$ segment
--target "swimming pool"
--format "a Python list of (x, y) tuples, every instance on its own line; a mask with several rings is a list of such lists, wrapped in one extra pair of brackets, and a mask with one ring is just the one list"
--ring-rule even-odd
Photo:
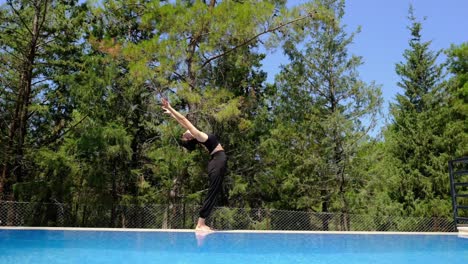
[(0, 264), (13, 263), (33, 263), (37, 264), (74, 263), (187, 263), (195, 264), (220, 263), (251, 263), (255, 264), (286, 263), (306, 263), (310, 264), (327, 263), (389, 263), (394, 264), (403, 263), (420, 264), (439, 263), (468, 264), (468, 239), (449, 234), (445, 235), (422, 234), (416, 235), (382, 234), (347, 234), (325, 233), (271, 233), (217, 232), (202, 236), (190, 231), (168, 232), (164, 231), (150, 232), (133, 231), (73, 230), (30, 230), (0, 229)]

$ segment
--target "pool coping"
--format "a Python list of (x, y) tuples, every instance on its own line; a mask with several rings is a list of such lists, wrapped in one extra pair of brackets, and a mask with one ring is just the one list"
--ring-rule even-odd
[(459, 225), (461, 226), (457, 226), (459, 236), (464, 238), (468, 238), (468, 225)]
[[(307, 231), (285, 230), (216, 230), (215, 233), (270, 233), (313, 234), (338, 234), (361, 235), (461, 235), (457, 232), (396, 232), (374, 231)], [(38, 230), (61, 231), (103, 231), (126, 232), (188, 232), (193, 233), (198, 231), (191, 229), (153, 229), (131, 228), (87, 228), (65, 227), (26, 227), (2, 226), (0, 230)]]

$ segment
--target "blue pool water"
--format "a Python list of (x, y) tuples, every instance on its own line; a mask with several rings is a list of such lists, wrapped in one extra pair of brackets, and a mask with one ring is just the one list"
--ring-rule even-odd
[(53, 264), (58, 263), (156, 263), (167, 264), (186, 263), (197, 264), (220, 263), (250, 264), (291, 263), (348, 263), (352, 264), (363, 263), (386, 263), (393, 264), (406, 263), (417, 264), (468, 263), (468, 239), (458, 237), (454, 235), (370, 235), (329, 234), (265, 233), (227, 233), (219, 232), (197, 237), (194, 232), (125, 232), (103, 231), (60, 231), (30, 230), (0, 230), (0, 264), (15, 263)]

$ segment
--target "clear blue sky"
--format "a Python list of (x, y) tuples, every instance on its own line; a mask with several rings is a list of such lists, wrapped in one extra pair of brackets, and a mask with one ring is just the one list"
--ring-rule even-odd
[[(355, 36), (354, 43), (348, 48), (351, 54), (362, 56), (364, 63), (359, 69), (362, 80), (368, 82), (374, 81), (382, 86), (382, 93), (385, 101), (384, 106), (384, 114), (388, 115), (388, 104), (394, 101), (395, 94), (403, 92), (396, 84), (399, 79), (395, 72), (395, 64), (404, 60), (402, 54), (407, 47), (410, 33), (407, 27), (409, 23), (407, 18), (410, 4), (414, 7), (415, 15), (422, 23), (422, 35), (423, 41), (432, 40), (431, 50), (447, 49), (453, 43), (458, 45), (468, 41), (468, 0), (354, 0), (347, 0), (343, 22), (346, 26), (346, 32), (353, 32), (361, 25), (361, 33)], [(275, 53), (269, 53), (264, 61), (264, 69), (268, 74), (268, 82), (274, 82), (274, 75), (279, 72), (280, 66), (289, 63), (279, 48)], [(294, 5), (307, 2), (307, 0), (289, 0), (288, 5)], [(444, 61), (446, 57), (442, 55), (440, 61)], [(383, 119), (379, 125), (383, 126)], [(421, 20), (426, 17), (425, 21)]]

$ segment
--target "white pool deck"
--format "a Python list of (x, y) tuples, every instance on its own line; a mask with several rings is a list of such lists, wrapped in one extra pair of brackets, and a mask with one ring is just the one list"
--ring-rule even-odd
[(468, 225), (457, 226), (459, 236), (465, 238), (467, 238), (468, 240)]
[[(457, 235), (461, 237), (468, 238), (468, 226), (458, 227), (459, 232), (390, 232), (368, 231), (301, 231), (279, 230), (216, 230), (215, 233), (280, 233), (303, 234), (338, 234), (361, 235)], [(130, 228), (85, 228), (63, 227), (26, 227), (22, 226), (20, 227), (7, 226), (3, 227), (0, 227), (0, 230), (44, 230), (67, 231), (102, 231), (125, 232), (199, 232), (192, 229), (152, 229)]]

